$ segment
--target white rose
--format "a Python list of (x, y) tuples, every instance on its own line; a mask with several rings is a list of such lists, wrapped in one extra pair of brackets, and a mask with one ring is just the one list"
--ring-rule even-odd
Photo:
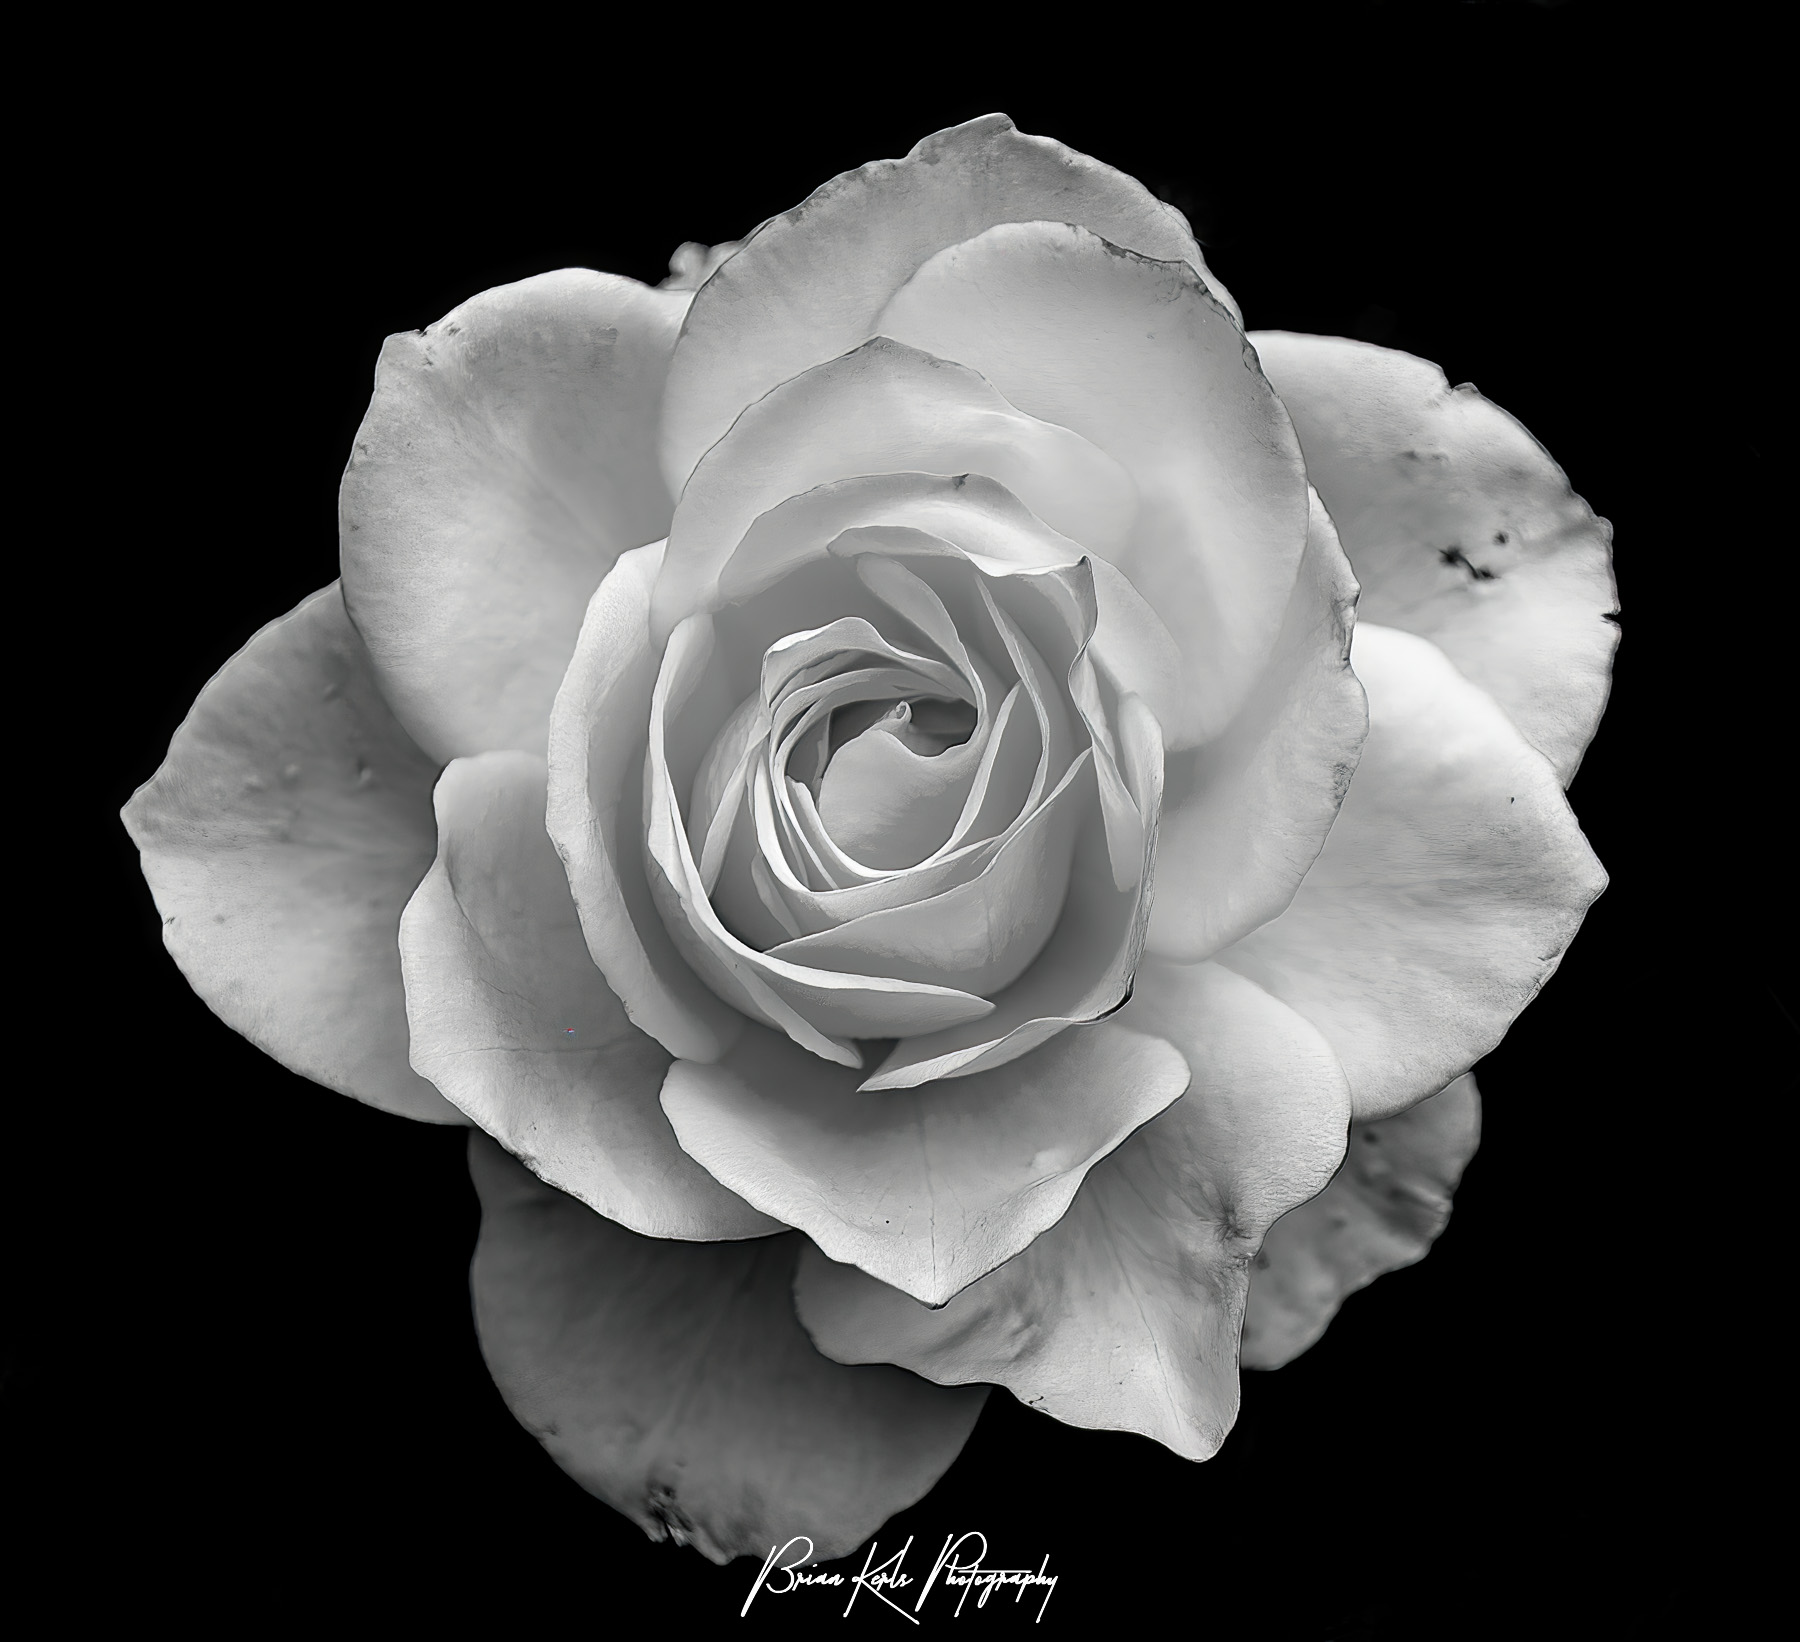
[[(486, 1211), (474, 1279), (484, 1351), (515, 1412), (582, 1483), (640, 1522), (725, 1560), (804, 1533), (839, 1555), (931, 1486), (966, 1438), (989, 1384), (1069, 1423), (1141, 1432), (1196, 1460), (1215, 1451), (1237, 1410), (1237, 1357), (1272, 1365), (1309, 1344), (1348, 1289), (1425, 1247), (1475, 1135), (1470, 1067), (1544, 982), (1604, 880), (1561, 795), (1602, 710), (1615, 634), (1606, 530), (1516, 422), (1418, 360), (1354, 342), (1244, 331), (1180, 216), (1120, 173), (989, 117), (833, 181), (721, 260), (683, 248), (672, 289), (571, 269), (483, 293), (426, 331), (390, 339), (343, 487), (342, 580), (264, 631), (210, 684), (128, 816), (177, 961), (219, 1015), (290, 1067), (392, 1112), (477, 1126), (471, 1161)], [(1401, 1160), (1340, 1167), (1353, 1120)]]

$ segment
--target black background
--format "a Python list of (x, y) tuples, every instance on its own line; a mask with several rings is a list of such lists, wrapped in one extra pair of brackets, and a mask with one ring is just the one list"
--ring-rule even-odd
[[(258, 1616), (611, 1632), (635, 1603), (652, 1624), (734, 1625), (753, 1570), (656, 1544), (568, 1481), (510, 1418), (481, 1366), (465, 1279), (478, 1219), (458, 1131), (408, 1125), (288, 1075), (217, 1023), (170, 964), (116, 809), (154, 769), (196, 690), (259, 627), (335, 576), (335, 490), (385, 333), (424, 325), (481, 288), (572, 263), (658, 280), (677, 242), (733, 239), (832, 175), (993, 108), (1138, 176), (1185, 211), (1252, 326), (1360, 336), (1425, 355), (1521, 417), (1615, 530), (1624, 633), (1611, 708), (1570, 796), (1613, 881), (1549, 987), (1480, 1070), (1487, 1132), (1430, 1259), (1352, 1299), (1321, 1345), (1276, 1375), (1246, 1375), (1243, 1416), (1220, 1456), (1197, 1468), (1138, 1438), (1066, 1429), (999, 1394), (940, 1487), (880, 1533), (884, 1547), (979, 1527), (998, 1561), (1060, 1574), (1045, 1624), (1134, 1623), (1165, 1605), (1188, 1636), (1285, 1639), (1658, 1634), (1689, 1570), (1671, 1549), (1697, 1507), (1682, 1468), (1719, 1398), (1704, 1340), (1708, 1123), (1683, 1116), (1733, 1074), (1693, 1048), (1694, 971), (1671, 957), (1679, 860), (1706, 801), (1667, 784), (1671, 725), (1695, 710), (1670, 656), (1716, 605), (1699, 570), (1726, 552), (1683, 513), (1680, 467), (1726, 414), (1683, 384), (1718, 308), (1742, 297), (1719, 132), (1701, 142), (1719, 26), (1666, 35), (1656, 9), (1574, 4), (1268, 6), (1240, 18), (1109, 13), (1084, 26), (1024, 19), (1013, 37), (899, 9), (864, 34), (726, 35), (696, 12), (578, 30), (526, 13), (389, 40), (314, 40), (149, 41), (143, 77), (121, 60), (104, 158), (49, 195), (81, 257), (83, 342), (56, 365), (87, 397), (69, 433), (131, 475), (62, 498), (89, 519), (54, 570), (112, 663), (75, 732), (79, 925), (57, 979), (68, 1044), (14, 1099), (22, 1252), (5, 1418), (9, 1473), (43, 1542), (94, 1575), (61, 1587), (74, 1614), (124, 1593), (143, 1613), (263, 1625)], [(1755, 1044), (1790, 1032), (1752, 957), (1732, 1034)], [(820, 1592), (760, 1604), (751, 1620), (838, 1625), (838, 1603)], [(1746, 467), (1765, 460), (1755, 429), (1733, 435)], [(964, 1627), (1017, 1624), (992, 1606)], [(1730, 164), (1759, 164), (1747, 131)]]

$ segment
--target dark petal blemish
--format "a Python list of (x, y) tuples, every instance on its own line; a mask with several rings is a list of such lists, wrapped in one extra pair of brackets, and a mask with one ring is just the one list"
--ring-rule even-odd
[(1466, 570), (1472, 580), (1482, 581), (1497, 579), (1497, 573), (1487, 567), (1474, 564), (1467, 556), (1459, 545), (1454, 544), (1440, 551), (1440, 558), (1445, 565), (1458, 566)]

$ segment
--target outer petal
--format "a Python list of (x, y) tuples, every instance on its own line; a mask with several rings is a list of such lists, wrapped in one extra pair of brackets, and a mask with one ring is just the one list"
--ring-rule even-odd
[(680, 1148), (658, 1102), (669, 1053), (633, 1025), (589, 957), (560, 861), (545, 831), (544, 760), (526, 753), (498, 752), (452, 763), (437, 784), (438, 855), (401, 919), (400, 940), (415, 1068), (545, 1180), (627, 1227), (653, 1237), (711, 1240), (762, 1236), (785, 1229), (721, 1186)]
[(411, 1068), (397, 939), (401, 909), (432, 861), (434, 836), (430, 794), (437, 768), (409, 739), (382, 702), (367, 656), (334, 583), (260, 631), (202, 690), (157, 773), (122, 812), (164, 923), (164, 942), (194, 989), (227, 1024), (292, 1070), (389, 1112), (426, 1121), (457, 1124), (463, 1117)]
[(1551, 760), (1567, 785), (1605, 707), (1616, 640), (1617, 596), (1610, 565), (1610, 528), (1572, 490), (1562, 470), (1518, 422), (1467, 384), (1451, 389), (1439, 367), (1406, 354), (1339, 338), (1259, 331), (1250, 338), (1295, 421), (1311, 478), (1333, 516), (1362, 587), (1359, 618), (1430, 638), (1470, 678), (1498, 701), (1530, 743)]
[(1546, 761), (1529, 747), (1499, 708), (1424, 639), (1364, 623), (1356, 631), (1353, 660), (1369, 694), (1371, 726), (1361, 763), (1324, 849), (1286, 912), (1221, 953), (1218, 960), (1263, 985), (1320, 1028), (1347, 1071), (1359, 1120), (1390, 1116), (1438, 1091), (1490, 1049), (1549, 977), (1605, 880)]
[(832, 1258), (847, 1261), (935, 1306), (1016, 1253), (1063, 1213), (1085, 1174), (1135, 1129), (1179, 1097), (1189, 1078), (1182, 1056), (1165, 1041), (1107, 1023), (1068, 1033), (1042, 1052), (988, 1072), (919, 1088), (869, 1095), (856, 1092), (856, 1075), (802, 1051), (771, 1031), (748, 1032), (724, 1062), (710, 1067), (679, 1061), (670, 1070), (662, 1100), (682, 1145), (725, 1183), (773, 1216), (808, 1233)]
[(346, 603), (373, 656), (384, 693), (408, 731), (441, 760), (503, 747), (542, 752), (551, 705), (573, 650), (588, 599), (620, 553), (666, 535), (673, 504), (653, 458), (664, 373), (689, 296), (586, 270), (568, 269), (483, 292), (426, 330), (389, 337), (377, 369), (374, 397), (357, 437), (340, 493), (340, 538)]
[(824, 1559), (847, 1555), (894, 1512), (921, 1498), (961, 1450), (985, 1398), (985, 1388), (948, 1393), (891, 1366), (844, 1368), (814, 1351), (793, 1315), (789, 1286), (799, 1239), (791, 1236), (743, 1243), (680, 1243), (639, 1237), (547, 1187), (482, 1135), (471, 1135), (471, 1169), (484, 1210), (471, 1276), (478, 1330), (490, 1370), (516, 1416), (579, 1483), (640, 1524), (652, 1539), (691, 1543), (714, 1562), (766, 1552), (797, 1534), (808, 1535)]
[(1241, 1354), (1245, 1366), (1270, 1369), (1282, 1366), (1317, 1341), (1346, 1297), (1385, 1273), (1420, 1260), (1448, 1222), (1453, 1191), (1480, 1138), (1480, 1106), (1473, 1075), (1465, 1074), (1436, 1096), (1381, 1122), (1352, 1124), (1345, 1165), (1321, 1194), (1286, 1214), (1269, 1231), (1253, 1265)]
[(1321, 1037), (1293, 1012), (1218, 965), (1176, 966), (1151, 962), (1141, 971), (1131, 1019), (1172, 1037), (1194, 1071), (1189, 1092), (1092, 1170), (1065, 1216), (1020, 1254), (935, 1310), (811, 1249), (802, 1258), (795, 1289), (800, 1316), (822, 1351), (842, 1361), (895, 1361), (941, 1383), (994, 1381), (1066, 1424), (1143, 1432), (1187, 1458), (1204, 1459), (1217, 1449), (1236, 1414), (1237, 1347), (1251, 1260), (1264, 1227), (1323, 1187), (1343, 1155), (1349, 1096), (1341, 1071)]
[(645, 873), (642, 813), (644, 755), (658, 658), (649, 641), (649, 607), (664, 544), (658, 543), (624, 554), (594, 594), (553, 712), (549, 736), (547, 829), (563, 859), (589, 951), (632, 1021), (675, 1055), (714, 1060), (742, 1027), (742, 1017), (712, 994), (677, 953), (654, 906)]
[(1010, 222), (937, 253), (898, 291), (875, 323), (880, 333), (977, 370), (1021, 411), (1079, 434), (1120, 463), (1138, 488), (1139, 514), (1122, 551), (1084, 543), (1114, 561), (1182, 647), (1185, 678), (1181, 716), (1163, 724), (1171, 748), (1191, 746), (1218, 733), (1245, 699), (1265, 664), (1279, 631), (1308, 533), (1306, 476), (1294, 430), (1237, 323), (1184, 261), (1151, 261), (1068, 222)]
[[(1183, 260), (1205, 270), (1186, 220), (1129, 177), (1050, 140), (1020, 134), (1004, 115), (988, 115), (924, 138), (903, 160), (875, 162), (831, 180), (797, 207), (762, 224), (707, 281), (685, 323), (670, 375), (664, 419), (663, 458), (671, 489), (677, 493), (706, 450), (745, 406), (806, 368), (856, 347), (874, 332), (872, 322), (892, 293), (932, 254), (1003, 222), (1042, 220), (1081, 223), (1114, 243), (1152, 257)], [(1207, 276), (1221, 302), (1230, 297)]]
[(1147, 950), (1183, 963), (1203, 960), (1285, 909), (1318, 854), (1351, 782), (1368, 727), (1367, 699), (1349, 659), (1356, 586), (1326, 511), (1314, 494), (1308, 545), (1273, 657), (1244, 709), (1221, 737), (1206, 746), (1170, 755), (1166, 769), (1155, 895)]

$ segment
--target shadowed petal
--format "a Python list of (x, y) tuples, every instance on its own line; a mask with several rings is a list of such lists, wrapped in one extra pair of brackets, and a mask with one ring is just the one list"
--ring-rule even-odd
[(769, 954), (794, 963), (836, 968), (854, 973), (952, 985), (987, 998), (1013, 982), (1043, 948), (1061, 911), (1077, 832), (1084, 817), (1078, 801), (1089, 793), (1072, 772), (1028, 817), (973, 879), (937, 894), (854, 918), (834, 928), (772, 947)]
[(1118, 889), (1105, 827), (1092, 815), (1078, 837), (1061, 918), (1039, 956), (1017, 981), (996, 996), (993, 1014), (968, 1025), (900, 1041), (862, 1088), (870, 1092), (918, 1086), (932, 1079), (953, 1078), (999, 1067), (1039, 1047), (1072, 1026), (1101, 1019), (1126, 1003), (1144, 946), (1152, 901), (1145, 891), (1154, 881), (1163, 770), (1161, 732), (1153, 716), (1138, 698), (1128, 696), (1118, 704), (1119, 774), (1143, 825), (1141, 866), (1130, 888)]
[(163, 920), (165, 943), (195, 991), (226, 1023), (290, 1069), (386, 1111), (426, 1121), (459, 1124), (463, 1116), (410, 1068), (397, 933), (402, 908), (431, 863), (435, 843), (430, 794), (437, 767), (412, 743), (383, 703), (367, 657), (334, 583), (260, 631), (202, 690), (156, 775), (122, 812)]
[(1171, 1039), (1193, 1069), (1189, 1092), (1093, 1168), (1064, 1216), (1015, 1257), (935, 1309), (809, 1247), (803, 1254), (794, 1289), (801, 1319), (822, 1350), (843, 1362), (895, 1361), (941, 1383), (994, 1382), (1066, 1424), (1141, 1432), (1193, 1460), (1211, 1456), (1234, 1420), (1238, 1402), (1237, 1350), (1251, 1258), (1267, 1225), (1324, 1186), (1343, 1155), (1349, 1092), (1327, 1045), (1304, 1020), (1253, 985), (1215, 965), (1179, 966), (1150, 961), (1143, 968), (1128, 1019)]
[(938, 1304), (1013, 1255), (1063, 1213), (1085, 1173), (1135, 1129), (1178, 1097), (1189, 1079), (1183, 1058), (1167, 1042), (1109, 1023), (1066, 1032), (1046, 1050), (985, 1073), (906, 1090), (859, 1094), (854, 1073), (807, 1054), (771, 1031), (748, 1031), (724, 1061), (710, 1067), (676, 1061), (664, 1086), (663, 1103), (682, 1145), (727, 1185), (773, 1216), (804, 1231), (834, 1258), (853, 1263), (930, 1304)]
[(1246, 1367), (1278, 1368), (1314, 1344), (1348, 1296), (1386, 1273), (1421, 1260), (1449, 1220), (1452, 1193), (1476, 1147), (1481, 1121), (1474, 1076), (1466, 1073), (1438, 1095), (1380, 1122), (1352, 1124), (1345, 1165), (1321, 1194), (1282, 1217), (1270, 1230), (1253, 1265), (1241, 1356)]
[(1309, 473), (1338, 527), (1362, 589), (1358, 618), (1428, 638), (1503, 707), (1527, 740), (1553, 762), (1567, 785), (1605, 707), (1616, 640), (1617, 597), (1610, 566), (1610, 525), (1595, 516), (1548, 453), (1517, 421), (1465, 383), (1452, 390), (1437, 365), (1359, 341), (1262, 331), (1250, 338), (1295, 422)]
[(1356, 586), (1331, 524), (1315, 494), (1307, 549), (1273, 658), (1246, 706), (1223, 735), (1205, 747), (1172, 754), (1167, 763), (1149, 951), (1184, 963), (1205, 959), (1285, 909), (1318, 854), (1351, 781), (1367, 729), (1367, 699), (1348, 659)]
[(793, 1315), (790, 1284), (798, 1237), (701, 1244), (641, 1238), (547, 1187), (482, 1134), (471, 1135), (470, 1165), (484, 1212), (471, 1277), (477, 1324), (490, 1371), (516, 1417), (581, 1485), (638, 1523), (654, 1541), (673, 1537), (721, 1563), (808, 1535), (822, 1559), (847, 1555), (894, 1513), (925, 1495), (961, 1450), (985, 1401), (985, 1387), (948, 1391), (888, 1365), (845, 1368), (815, 1351)]
[(675, 795), (690, 786), (704, 753), (705, 735), (686, 738), (685, 758), (670, 729), (720, 672), (710, 616), (685, 619), (670, 641), (652, 698), (645, 821), (649, 883), (666, 931), (695, 973), (748, 1016), (780, 1028), (815, 1053), (849, 1066), (861, 1063), (849, 1037), (891, 1037), (980, 1018), (993, 1012), (987, 1001), (949, 986), (851, 974), (786, 962), (748, 946), (725, 927), (704, 889)]
[(542, 1178), (631, 1229), (656, 1238), (727, 1239), (766, 1235), (784, 1229), (722, 1187), (680, 1148), (658, 1101), (670, 1054), (632, 1024), (588, 954), (561, 862), (545, 831), (544, 760), (522, 752), (496, 752), (451, 763), (437, 784), (438, 859), (406, 908), (399, 932), (415, 1068)]
[(1264, 667), (1279, 630), (1307, 535), (1306, 477), (1293, 427), (1234, 318), (1184, 261), (1153, 261), (1060, 220), (1006, 223), (936, 254), (899, 290), (876, 322), (880, 333), (978, 371), (1019, 410), (1079, 434), (1122, 466), (1135, 484), (1140, 508), (1129, 536), (1119, 547), (1081, 537), (1084, 546), (1115, 563), (1181, 645), (1184, 687), (1177, 716), (1163, 723), (1170, 748), (1190, 747), (1217, 734), (1238, 710)]
[(701, 983), (676, 950), (654, 905), (645, 871), (643, 823), (643, 765), (658, 658), (649, 641), (649, 602), (662, 554), (661, 542), (624, 553), (590, 600), (575, 651), (553, 709), (549, 735), (547, 829), (563, 860), (590, 953), (632, 1021), (676, 1056), (714, 1059), (742, 1027), (742, 1017)]
[[(675, 492), (743, 407), (806, 368), (863, 343), (887, 299), (933, 254), (1002, 222), (1038, 220), (1081, 223), (1110, 241), (1151, 257), (1184, 260), (1199, 271), (1205, 266), (1186, 221), (1132, 178), (1050, 139), (1021, 134), (1004, 115), (989, 115), (934, 133), (903, 159), (871, 163), (831, 180), (794, 208), (762, 224), (706, 282), (684, 324), (667, 390), (663, 437), (663, 465)], [(1227, 306), (1231, 300), (1208, 274), (1208, 285)]]
[(1489, 1051), (1554, 970), (1605, 879), (1546, 760), (1528, 745), (1498, 706), (1424, 639), (1365, 623), (1357, 626), (1352, 660), (1368, 692), (1371, 723), (1360, 764), (1324, 848), (1285, 913), (1220, 953), (1219, 960), (1289, 1003), (1323, 1033), (1346, 1070), (1358, 1119), (1386, 1117), (1436, 1092)]
[(443, 760), (502, 747), (542, 753), (551, 705), (572, 653), (588, 599), (621, 552), (666, 536), (673, 503), (653, 457), (664, 374), (689, 295), (583, 269), (566, 269), (482, 292), (426, 330), (389, 337), (377, 368), (374, 397), (357, 435), (340, 493), (340, 540), (347, 607), (370, 648), (386, 697), (419, 744)]

